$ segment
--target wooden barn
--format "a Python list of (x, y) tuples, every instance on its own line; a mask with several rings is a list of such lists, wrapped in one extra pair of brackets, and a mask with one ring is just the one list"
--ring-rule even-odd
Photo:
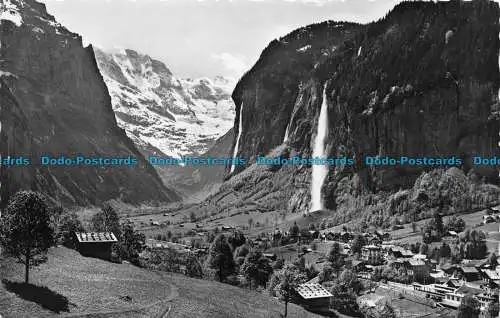
[(116, 237), (113, 233), (109, 232), (87, 232), (89, 233), (81, 232), (75, 232), (76, 237), (78, 242), (77, 247), (78, 251), (84, 256), (94, 257), (106, 260), (111, 260), (112, 245), (118, 241)]
[(321, 284), (308, 282), (300, 285), (295, 289), (299, 296), (299, 304), (309, 311), (319, 313), (330, 313), (330, 300), (333, 295), (325, 289)]

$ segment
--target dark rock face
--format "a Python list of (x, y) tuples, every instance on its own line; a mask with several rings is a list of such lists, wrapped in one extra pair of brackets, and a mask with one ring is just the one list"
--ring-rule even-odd
[[(353, 23), (348, 23), (328, 21), (326, 22), (301, 28), (278, 40), (272, 41), (262, 53), (260, 58), (252, 69), (239, 81), (232, 95), (236, 105), (237, 114), (235, 120), (235, 136), (238, 136), (238, 127), (241, 105), (244, 104), (242, 133), (239, 145), (239, 156), (253, 159), (260, 154), (265, 154), (283, 142), (287, 126), (294, 112), (295, 105), (305, 101), (299, 101), (298, 96), (301, 83), (309, 78), (309, 74), (314, 67), (336, 51), (343, 41), (352, 37), (354, 30), (363, 27)], [(235, 139), (233, 146), (237, 143)]]
[[(138, 151), (122, 129), (117, 127), (108, 92), (97, 66), (92, 47), (83, 48), (80, 35), (70, 32), (59, 24), (46, 12), (45, 5), (29, 0), (25, 1), (11, 1), (17, 6), (23, 21), (20, 26), (5, 20), (1, 21), (1, 55), (0, 69), (13, 75), (2, 81), (1, 100), (2, 143), (1, 147), (2, 155), (31, 155), (34, 167), (17, 172), (2, 168), (2, 190), (4, 199), (17, 188), (30, 188), (41, 191), (53, 199), (69, 205), (97, 204), (109, 199), (119, 199), (128, 203), (137, 203), (146, 201), (169, 202), (178, 198), (174, 192), (164, 187), (155, 171)], [(134, 167), (58, 167), (36, 166), (40, 154), (62, 155), (79, 154), (94, 156), (136, 156), (140, 165)]]
[[(498, 7), (491, 2), (472, 3), (406, 3), (399, 5), (385, 18), (371, 25), (342, 27), (335, 35), (329, 34), (332, 24), (321, 24), (309, 30), (310, 51), (326, 42), (318, 40), (316, 28), (327, 34), (327, 39), (339, 45), (322, 60), (311, 53), (307, 58), (318, 64), (313, 68), (297, 70), (297, 35), (305, 32), (300, 30), (270, 44), (252, 70), (241, 79), (233, 95), (238, 111), (235, 128), (238, 122), (240, 104), (244, 102), (243, 131), (240, 142), (241, 154), (250, 157), (266, 153), (284, 141), (286, 127), (290, 121), (288, 144), (304, 156), (310, 155), (321, 104), (323, 87), (328, 80), (329, 128), (328, 148), (330, 155), (353, 155), (360, 159), (364, 155), (444, 156), (477, 153), (487, 155), (498, 153), (498, 120), (491, 117), (498, 92), (499, 83), (497, 71), (498, 33)], [(379, 189), (406, 186), (415, 180), (421, 169), (395, 169), (377, 169), (377, 180), (373, 186)], [(496, 180), (496, 168), (479, 171), (491, 180)], [(455, 28), (454, 34), (446, 45), (444, 34), (450, 28)]]
[[(454, 211), (461, 211), (467, 207), (499, 202), (498, 167), (471, 168), (470, 157), (476, 154), (487, 156), (499, 155), (499, 137), (498, 92), (500, 85), (498, 72), (499, 30), (499, 9), (496, 3), (485, 1), (470, 2), (405, 2), (398, 5), (384, 18), (368, 25), (325, 23), (302, 28), (270, 44), (263, 52), (258, 62), (239, 82), (233, 94), (237, 110), (234, 133), (237, 137), (240, 112), (243, 103), (243, 126), (238, 154), (244, 157), (282, 153), (296, 154), (305, 157), (311, 156), (325, 85), (328, 108), (329, 125), (326, 150), (329, 156), (354, 156), (360, 163), (364, 156), (460, 156), (466, 158), (463, 166), (451, 169), (403, 166), (370, 168), (364, 164), (331, 167), (322, 189), (326, 209), (334, 211), (337, 224), (365, 217), (368, 222), (380, 225), (396, 213), (411, 213), (420, 209), (422, 203), (414, 200), (424, 194), (428, 198), (427, 207), (432, 206), (443, 196), (454, 202)], [(261, 204), (258, 209), (288, 212), (306, 212), (309, 206), (311, 168), (307, 166), (291, 166), (273, 169), (252, 165), (227, 176), (228, 180), (211, 199), (214, 208), (225, 213), (234, 199)], [(401, 204), (394, 197), (405, 197)], [(478, 178), (490, 185), (477, 183)], [(482, 190), (486, 197), (478, 199)]]

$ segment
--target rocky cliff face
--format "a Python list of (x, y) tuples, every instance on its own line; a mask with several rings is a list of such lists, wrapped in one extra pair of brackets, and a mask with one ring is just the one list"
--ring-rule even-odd
[(219, 76), (215, 78), (184, 79), (175, 77), (164, 63), (148, 56), (129, 49), (113, 53), (109, 53), (98, 49), (94, 49), (99, 66), (111, 96), (113, 108), (117, 118), (118, 125), (123, 128), (138, 147), (142, 149), (152, 146), (160, 150), (163, 154), (173, 157), (178, 157), (185, 155), (201, 154), (209, 149), (215, 141), (232, 127), (235, 110), (230, 95), (235, 83), (230, 79)]
[[(359, 163), (365, 155), (394, 156), (463, 156), (467, 162), (459, 168), (406, 167), (402, 166), (370, 168), (363, 164), (331, 167), (322, 189), (326, 209), (330, 210), (337, 223), (362, 217), (379, 225), (395, 214), (427, 210), (445, 197), (457, 211), (481, 204), (498, 203), (500, 192), (498, 185), (498, 167), (471, 168), (470, 156), (477, 154), (491, 156), (499, 154), (498, 76), (499, 27), (499, 9), (496, 3), (485, 1), (468, 2), (405, 2), (398, 5), (381, 20), (367, 25), (327, 22), (299, 29), (272, 43), (264, 50), (258, 62), (238, 83), (233, 95), (237, 110), (235, 122), (235, 137), (239, 129), (239, 117), (243, 116), (237, 152), (240, 156), (254, 158), (258, 155), (310, 156), (325, 88), (329, 117), (326, 153), (330, 156), (354, 156)], [(289, 212), (307, 212), (310, 202), (311, 167), (306, 165), (274, 167), (252, 165), (235, 171), (221, 188), (210, 200), (211, 208), (222, 212), (248, 202), (255, 202), (261, 210)]]
[[(122, 129), (118, 128), (111, 105), (111, 100), (102, 77), (99, 72), (92, 47), (83, 48), (81, 37), (60, 25), (46, 10), (45, 5), (32, 0), (7, 0), (2, 3), (0, 16), (1, 20), (0, 75), (2, 79), (1, 97), (2, 157), (9, 155), (32, 155), (33, 167), (12, 169), (2, 166), (2, 197), (6, 198), (11, 193), (20, 188), (31, 188), (47, 194), (51, 199), (70, 205), (100, 204), (103, 200), (118, 199), (128, 203), (136, 203), (148, 201), (168, 202), (179, 198), (174, 192), (164, 187), (155, 171), (145, 160)], [(136, 156), (139, 163), (137, 167), (50, 167), (38, 165), (40, 154), (63, 155), (79, 154), (93, 156)]]
[[(242, 157), (254, 159), (258, 154), (265, 154), (278, 145), (282, 144), (296, 104), (307, 101), (298, 99), (300, 88), (309, 77), (310, 72), (338, 50), (341, 44), (354, 36), (356, 30), (364, 27), (353, 23), (328, 21), (323, 23), (308, 26), (297, 30), (284, 37), (273, 41), (265, 48), (256, 64), (238, 83), (232, 95), (236, 105), (237, 114), (234, 123), (236, 137), (239, 132), (239, 117), (243, 116), (241, 134), (237, 154)], [(237, 145), (235, 137), (233, 148)], [(244, 111), (241, 113), (242, 104)]]

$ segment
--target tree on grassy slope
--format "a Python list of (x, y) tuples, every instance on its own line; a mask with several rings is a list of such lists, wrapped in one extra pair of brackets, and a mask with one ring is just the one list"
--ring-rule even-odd
[(280, 297), (285, 301), (285, 308), (284, 317), (287, 317), (287, 310), (288, 304), (292, 299), (295, 294), (295, 288), (301, 284), (306, 282), (307, 280), (306, 274), (302, 272), (295, 265), (289, 264), (282, 269), (278, 271), (274, 272), (270, 280), (268, 288), (269, 291), (272, 296), (275, 296), (275, 293), (278, 292)]
[(331, 292), (333, 296), (331, 302), (332, 307), (344, 314), (355, 316), (359, 316), (360, 310), (356, 300), (359, 294), (363, 287), (362, 283), (360, 282), (355, 273), (350, 270), (346, 269), (341, 274), (334, 282), (332, 286)]
[(250, 287), (255, 286), (265, 286), (269, 278), (273, 271), (268, 258), (264, 257), (260, 251), (252, 251), (246, 255), (244, 262), (240, 268), (241, 273), (250, 284)]
[(5, 253), (19, 259), (25, 266), (25, 283), (29, 283), (29, 269), (46, 261), (46, 253), (48, 249), (53, 242), (53, 229), (50, 225), (50, 214), (46, 204), (42, 195), (38, 193), (30, 191), (20, 191), (12, 197), (5, 212), (0, 220), (0, 244), (5, 249)]
[(120, 258), (127, 260), (134, 264), (139, 264), (139, 254), (144, 250), (145, 244), (145, 235), (142, 233), (136, 231), (131, 224), (123, 224), (121, 232), (122, 234), (119, 241), (116, 245), (116, 249)]
[(76, 241), (75, 232), (84, 232), (84, 228), (78, 217), (75, 212), (68, 212), (70, 213), (63, 214), (59, 220), (59, 224), (57, 228), (57, 242), (69, 248), (74, 248), (76, 245)]
[(209, 267), (215, 270), (216, 275), (219, 279), (220, 283), (235, 271), (235, 265), (232, 252), (231, 247), (226, 238), (223, 234), (219, 234), (215, 239), (210, 246), (208, 258), (207, 262)]
[(100, 212), (97, 213), (92, 217), (91, 221), (94, 231), (99, 232), (110, 232), (114, 233), (117, 238), (121, 238), (121, 229), (119, 221), (119, 217), (117, 213), (113, 207), (105, 202)]
[(340, 271), (344, 265), (344, 255), (342, 255), (342, 249), (339, 243), (338, 242), (334, 242), (329, 252), (328, 256), (328, 260), (331, 264), (331, 266), (334, 270), (337, 276)]

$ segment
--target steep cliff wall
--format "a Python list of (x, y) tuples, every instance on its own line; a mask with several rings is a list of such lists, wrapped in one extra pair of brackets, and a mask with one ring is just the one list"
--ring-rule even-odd
[[(25, 179), (4, 168), (3, 174), (9, 176), (9, 189), (32, 188), (42, 191), (55, 200), (71, 205), (98, 204), (107, 199), (118, 199), (130, 203), (149, 201), (170, 201), (178, 198), (174, 192), (164, 187), (153, 169), (138, 151), (122, 129), (117, 127), (108, 92), (97, 66), (92, 47), (83, 48), (81, 37), (60, 25), (46, 10), (45, 5), (31, 0), (13, 0), (8, 2), (11, 12), (18, 19), (2, 20), (0, 26), (1, 55), (0, 68), (4, 77), (8, 77), (8, 83), (2, 81), (2, 126), (12, 128), (2, 131), (2, 156), (9, 143), (9, 154), (30, 155), (36, 165), (40, 154), (62, 155), (75, 154), (94, 156), (136, 156), (139, 162), (138, 167), (56, 167), (38, 166), (25, 170), (32, 182), (28, 185)], [(3, 116), (4, 110), (19, 116)]]
[[(260, 58), (251, 70), (246, 73), (238, 83), (232, 95), (236, 105), (237, 114), (235, 120), (235, 137), (239, 132), (239, 117), (243, 116), (242, 131), (237, 154), (242, 157), (253, 158), (259, 154), (264, 154), (282, 143), (296, 103), (301, 84), (310, 77), (310, 72), (329, 56), (338, 50), (339, 46), (346, 40), (351, 38), (356, 30), (363, 27), (353, 23), (328, 21), (299, 29), (286, 36), (271, 42), (261, 54)], [(240, 111), (241, 104), (245, 104), (243, 115)], [(235, 172), (240, 171), (242, 167), (238, 167)], [(236, 143), (236, 138), (233, 143), (233, 150)]]
[[(237, 110), (235, 124), (236, 136), (240, 115), (243, 119), (238, 155), (253, 158), (260, 154), (310, 156), (323, 97), (322, 92), (326, 84), (329, 124), (326, 150), (329, 156), (354, 156), (359, 164), (352, 166), (331, 167), (322, 189), (326, 207), (341, 223), (362, 216), (379, 224), (395, 213), (410, 213), (429, 209), (445, 198), (458, 212), (479, 204), (498, 203), (500, 192), (497, 167), (472, 168), (470, 157), (476, 154), (487, 156), (500, 155), (499, 140), (498, 91), (499, 5), (490, 1), (456, 2), (403, 2), (378, 21), (365, 25), (346, 24), (330, 22), (302, 28), (270, 44), (254, 67), (240, 80), (233, 94)], [(210, 200), (214, 209), (224, 211), (240, 204), (256, 202), (261, 210), (277, 210), (285, 212), (304, 212), (308, 210), (311, 166), (270, 167), (251, 165), (245, 169), (236, 170), (220, 190)], [(381, 156), (463, 156), (467, 161), (458, 168), (409, 167), (405, 166), (368, 167), (361, 162), (364, 155)], [(245, 107), (241, 115), (241, 103)]]
[[(330, 42), (338, 43), (334, 50), (323, 52), (323, 60), (312, 54), (304, 57), (314, 68), (297, 70), (297, 63), (296, 35), (305, 31), (296, 31), (276, 42), (271, 43), (253, 69), (241, 79), (233, 95), (237, 106), (244, 102), (243, 131), (240, 143), (241, 154), (250, 157), (266, 153), (284, 141), (287, 125), (289, 145), (304, 155), (310, 154), (312, 136), (322, 100), (321, 94), (324, 83), (328, 80), (330, 130), (329, 143), (330, 153), (334, 154), (341, 150), (359, 157), (363, 154), (382, 155), (408, 155), (493, 154), (497, 149), (498, 121), (490, 116), (497, 98), (498, 88), (497, 56), (498, 50), (498, 8), (493, 2), (480, 1), (472, 3), (402, 3), (381, 20), (366, 26), (350, 26), (349, 30), (325, 35)], [(312, 35), (317, 33), (316, 29), (329, 30), (334, 23), (326, 23), (310, 28), (308, 51), (325, 44)], [(445, 35), (449, 29), (454, 33), (445, 44)], [(493, 178), (494, 170), (483, 172)], [(345, 30), (342, 26), (333, 29)]]

